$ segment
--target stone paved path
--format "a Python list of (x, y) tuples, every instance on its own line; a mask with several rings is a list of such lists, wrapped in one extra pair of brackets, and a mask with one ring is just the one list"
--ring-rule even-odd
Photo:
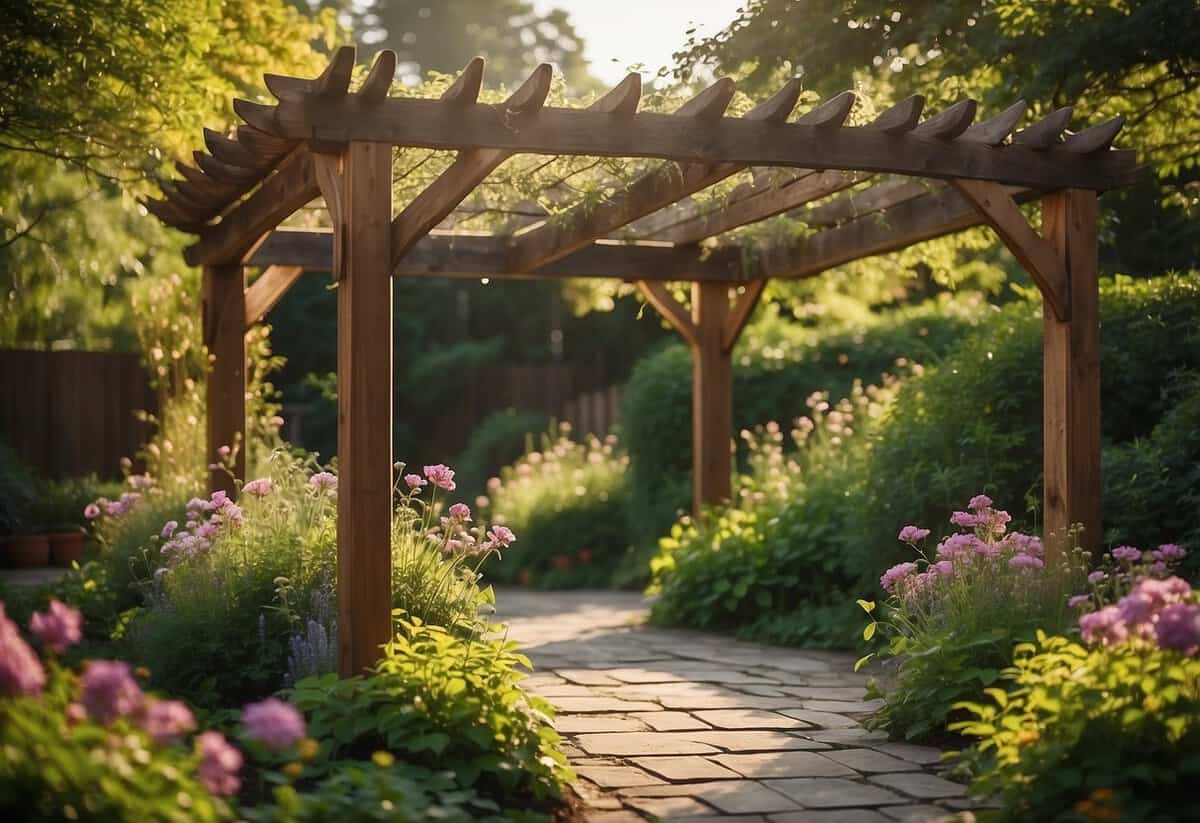
[(558, 727), (580, 781), (576, 788), (589, 807), (588, 821), (619, 823), (646, 819), (791, 823), (879, 823), (941, 820), (968, 806), (963, 787), (938, 776), (939, 750), (889, 742), (884, 735), (864, 730), (860, 723), (876, 706), (864, 698), (865, 676), (852, 671), (853, 655), (822, 651), (804, 651), (741, 642), (726, 637), (643, 625), (646, 611), (639, 595), (619, 592), (534, 592), (507, 590), (499, 593), (499, 618), (509, 623), (509, 636), (521, 642), (537, 669), (526, 685), (558, 706)]

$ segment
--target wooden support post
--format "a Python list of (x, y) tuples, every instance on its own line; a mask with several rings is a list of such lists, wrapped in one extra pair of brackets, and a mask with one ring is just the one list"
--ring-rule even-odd
[(209, 469), (209, 491), (223, 490), (232, 497), (236, 491), (234, 478), (245, 480), (246, 355), (244, 340), (245, 320), (244, 285), (244, 270), (240, 264), (224, 264), (203, 267), (203, 323), (204, 341), (209, 353), (210, 369), (207, 379), (206, 450), (205, 454), (206, 466), (223, 462), (219, 454), (220, 449), (227, 446), (234, 450), (233, 477), (224, 469)]
[(335, 225), (334, 268), (338, 286), (338, 667), (344, 677), (358, 674), (378, 661), (381, 646), (391, 639), (392, 395), (392, 330), (391, 239), (392, 154), (390, 145), (375, 143), (350, 143), (340, 155), (316, 155), (317, 176)]
[(1062, 320), (1047, 306), (1044, 315), (1044, 528), (1048, 546), (1062, 551), (1062, 538), (1073, 524), (1083, 525), (1082, 544), (1094, 552), (1102, 546), (1100, 365), (1097, 248), (1098, 197), (1094, 191), (1066, 190), (1045, 196), (1043, 203), (1043, 233), (1057, 253), (1067, 273), (1069, 300), (1067, 318)]
[(729, 314), (729, 282), (695, 282), (692, 291), (692, 321), (697, 334), (692, 349), (693, 371), (693, 453), (694, 457), (693, 508), (698, 513), (702, 507), (726, 501), (731, 497), (732, 377), (731, 352), (724, 345), (726, 320)]

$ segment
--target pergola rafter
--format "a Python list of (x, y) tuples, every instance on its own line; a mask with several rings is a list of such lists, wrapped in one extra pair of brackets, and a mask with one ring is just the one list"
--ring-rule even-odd
[[(965, 99), (923, 119), (924, 98), (908, 97), (864, 125), (846, 125), (857, 98), (848, 91), (791, 120), (801, 88), (795, 80), (741, 117), (725, 116), (736, 89), (721, 78), (671, 113), (640, 111), (641, 81), (635, 73), (586, 109), (547, 105), (552, 73), (544, 64), (499, 105), (480, 103), (484, 63), (474, 59), (438, 100), (389, 96), (396, 63), (394, 53), (382, 51), (360, 87), (351, 93), (354, 48), (342, 48), (318, 79), (265, 76), (278, 105), (234, 102), (243, 123), (229, 136), (206, 131), (207, 149), (146, 207), (164, 222), (199, 237), (185, 252), (190, 264), (205, 266), (205, 339), (214, 361), (209, 382), (208, 450), (239, 441), (244, 428), (245, 329), (268, 311), (305, 270), (332, 271), (338, 282), (339, 461), (339, 667), (344, 674), (362, 670), (389, 636), (391, 467), (391, 276), (611, 277), (633, 282), (687, 342), (693, 355), (694, 502), (697, 508), (729, 498), (732, 349), (770, 278), (808, 278), (836, 266), (979, 225), (990, 225), (1030, 273), (1045, 297), (1045, 525), (1053, 537), (1082, 522), (1085, 542), (1095, 547), (1100, 540), (1098, 316), (1096, 254), (1097, 192), (1129, 183), (1140, 174), (1133, 153), (1111, 149), (1121, 118), (1070, 134), (1071, 109), (1061, 109), (1017, 131), (1026, 107), (1023, 100), (977, 124), (975, 101)], [(455, 229), (479, 209), (455, 210), (505, 161), (517, 154), (662, 160), (616, 188), (609, 198), (540, 217), (525, 204), (514, 234), (468, 234)], [(393, 147), (456, 151), (454, 161), (392, 217)], [(749, 249), (730, 241), (729, 231), (782, 214), (806, 224), (814, 233)], [(333, 231), (279, 229), (282, 220), (320, 196), (329, 210)], [(705, 204), (702, 192), (749, 169), (754, 179)], [(1044, 205), (1041, 232), (1030, 225), (1018, 205), (1041, 197)], [(671, 280), (693, 283), (691, 306), (686, 309), (665, 285)], [(265, 269), (249, 289), (244, 288), (247, 265)]]

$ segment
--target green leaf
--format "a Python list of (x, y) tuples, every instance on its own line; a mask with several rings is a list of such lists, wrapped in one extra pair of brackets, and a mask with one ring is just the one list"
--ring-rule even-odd
[(872, 659), (876, 655), (873, 653), (864, 656), (857, 660), (854, 666), (853, 670), (857, 672)]

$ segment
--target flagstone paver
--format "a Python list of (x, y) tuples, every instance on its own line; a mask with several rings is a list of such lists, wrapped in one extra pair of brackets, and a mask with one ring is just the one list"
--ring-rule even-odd
[(934, 748), (887, 741), (886, 735), (863, 728), (862, 722), (880, 703), (866, 698), (867, 675), (853, 672), (854, 656), (825, 650), (811, 651), (741, 642), (728, 637), (646, 625), (646, 607), (640, 595), (620, 592), (530, 592), (511, 590), (500, 593), (500, 618), (508, 623), (508, 637), (520, 641), (537, 670), (524, 685), (558, 707), (557, 727), (579, 779), (576, 787), (589, 823), (630, 823), (647, 820), (759, 823), (878, 823), (941, 820), (968, 806), (962, 786), (939, 776), (941, 752)]

